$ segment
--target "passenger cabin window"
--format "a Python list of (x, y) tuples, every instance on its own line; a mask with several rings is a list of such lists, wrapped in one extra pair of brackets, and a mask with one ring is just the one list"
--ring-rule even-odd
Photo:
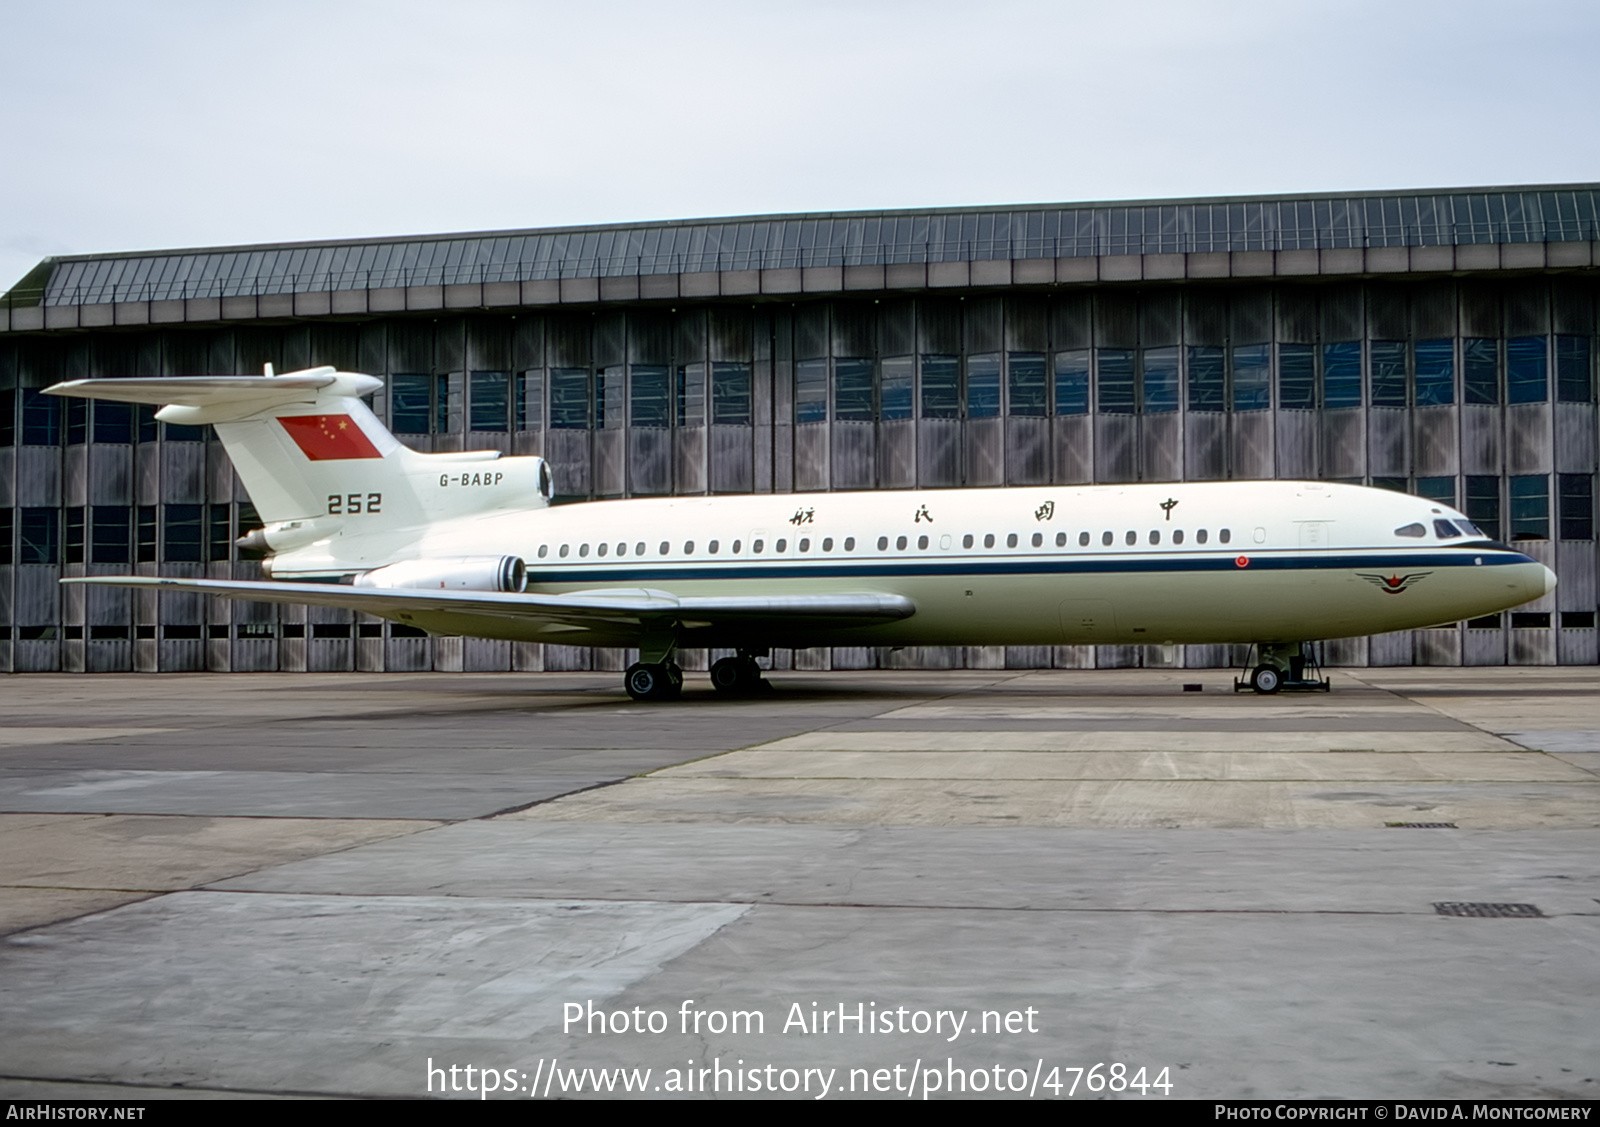
[(1043, 534), (1035, 532), (1032, 537), (1032, 546), (1036, 548), (1041, 547), (1043, 543)]
[(1015, 548), (1018, 543), (1018, 537), (1016, 533), (1012, 533), (1007, 536), (1007, 548)]
[(686, 541), (684, 547), (684, 553), (686, 556), (692, 554), (694, 550), (694, 541)]
[(707, 547), (708, 553), (713, 555), (718, 554), (720, 546), (719, 540), (711, 540)]
[(742, 543), (740, 540), (736, 539), (733, 543), (731, 548), (733, 554), (740, 554)]
[(809, 538), (802, 538), (798, 544), (799, 551), (803, 553), (809, 552), (811, 543)]
[(1219, 541), (1223, 544), (1228, 544), (1231, 539), (1231, 531), (1225, 528), (1219, 531)]
[(1174, 545), (1181, 545), (1184, 540), (1184, 532), (1181, 530), (1177, 530), (1173, 532), (1172, 541)]
[(1108, 530), (1102, 534), (1102, 544), (1105, 546), (1111, 546), (1114, 540), (1114, 534)]
[(580, 546), (578, 554), (580, 558), (584, 558), (588, 556), (590, 547), (586, 542)]
[(645, 555), (646, 547), (645, 542), (638, 542), (635, 546), (635, 554), (641, 556)]
[(1137, 532), (1130, 530), (1125, 533), (1125, 543), (1129, 546), (1135, 545), (1137, 541)]
[(1079, 547), (1088, 547), (1091, 538), (1089, 532), (1085, 531), (1080, 533), (1079, 540)]
[(670, 545), (668, 541), (662, 541), (659, 546), (659, 554), (663, 556), (669, 554), (670, 549)]
[(853, 551), (855, 548), (855, 537), (847, 537), (844, 541), (844, 551)]
[(919, 550), (926, 550), (929, 545), (929, 538), (925, 535), (919, 536), (917, 546)]
[(885, 536), (879, 536), (877, 543), (877, 550), (882, 551), (886, 551), (888, 546), (888, 538)]
[(607, 555), (609, 548), (608, 544), (601, 542), (597, 548), (597, 553), (601, 558)]
[(775, 551), (779, 553), (786, 551), (787, 547), (787, 541), (785, 538), (781, 538), (775, 542)]
[(907, 543), (907, 537), (903, 536), (899, 536), (896, 541), (896, 549), (901, 551), (905, 550)]
[(822, 544), (822, 551), (827, 552), (831, 552), (834, 547), (834, 542), (832, 537), (824, 537)]
[(983, 545), (986, 549), (995, 547), (995, 538), (993, 534), (986, 534), (984, 538)]
[(1395, 529), (1394, 534), (1401, 537), (1416, 538), (1425, 537), (1427, 529), (1420, 523), (1414, 522), (1409, 524)]
[(1149, 534), (1149, 543), (1152, 545), (1159, 545), (1161, 538), (1161, 534), (1159, 530), (1152, 530)]
[(963, 538), (963, 547), (967, 549), (971, 549), (975, 543), (973, 534), (966, 534)]
[(1056, 537), (1056, 547), (1060, 548), (1067, 546), (1067, 534), (1064, 532), (1059, 532)]
[(755, 554), (759, 554), (763, 552), (764, 546), (764, 541), (761, 539), (755, 539), (752, 544), (752, 552)]
[(540, 545), (537, 554), (538, 557), (542, 559), (547, 557), (548, 553), (548, 545)]
[(558, 553), (561, 558), (566, 558), (569, 553), (569, 546), (565, 544), (561, 545)]
[(1197, 531), (1196, 538), (1198, 543), (1204, 545), (1208, 540), (1208, 531), (1205, 529), (1201, 529)]

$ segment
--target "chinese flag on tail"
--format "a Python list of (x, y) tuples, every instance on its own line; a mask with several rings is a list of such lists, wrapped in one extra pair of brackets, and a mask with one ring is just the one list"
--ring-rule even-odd
[(381, 458), (381, 454), (350, 416), (341, 414), (279, 417), (279, 422), (301, 450), (311, 461)]

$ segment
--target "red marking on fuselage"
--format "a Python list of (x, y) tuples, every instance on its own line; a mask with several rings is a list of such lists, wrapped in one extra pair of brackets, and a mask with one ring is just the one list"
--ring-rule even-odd
[(342, 414), (329, 415), (281, 416), (278, 421), (310, 461), (382, 458), (381, 454), (351, 416)]

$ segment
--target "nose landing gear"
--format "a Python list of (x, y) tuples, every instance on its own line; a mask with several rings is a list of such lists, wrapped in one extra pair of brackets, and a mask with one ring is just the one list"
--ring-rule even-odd
[[(1267, 696), (1282, 691), (1331, 691), (1331, 682), (1320, 674), (1320, 665), (1314, 644), (1308, 643), (1259, 643), (1251, 646), (1243, 671), (1248, 675), (1234, 680), (1234, 692), (1250, 690)], [(1257, 662), (1252, 669), (1252, 661)]]

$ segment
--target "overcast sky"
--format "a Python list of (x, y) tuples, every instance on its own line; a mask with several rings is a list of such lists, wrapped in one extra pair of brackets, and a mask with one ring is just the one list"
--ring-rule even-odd
[(61, 0), (0, 6), (0, 90), (5, 108), (0, 169), (0, 290), (47, 255), (743, 214), (1599, 180), (1600, 4), (1555, 0), (1487, 4), (1462, 0), (1181, 0), (684, 3), (602, 2), (215, 2)]

